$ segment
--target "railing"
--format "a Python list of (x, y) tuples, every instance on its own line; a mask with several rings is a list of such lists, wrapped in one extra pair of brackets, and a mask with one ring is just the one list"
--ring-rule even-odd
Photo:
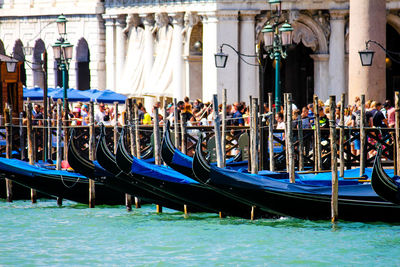
[(183, 4), (198, 3), (202, 3), (215, 2), (218, 0), (106, 0), (105, 2), (105, 6), (108, 7), (129, 6), (145, 6), (164, 5), (178, 5)]

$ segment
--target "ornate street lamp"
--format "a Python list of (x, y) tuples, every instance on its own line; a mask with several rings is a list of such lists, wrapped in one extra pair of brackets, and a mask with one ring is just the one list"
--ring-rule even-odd
[(10, 58), (10, 59), (6, 61), (6, 66), (7, 72), (12, 73), (14, 73), (16, 71), (17, 63), (18, 65), (18, 60), (16, 60), (12, 58)]
[(264, 47), (271, 59), (275, 59), (275, 106), (276, 112), (280, 111), (281, 102), (280, 69), (280, 64), (281, 58), (286, 58), (287, 54), (284, 48), (292, 44), (292, 37), (293, 29), (289, 23), (285, 22), (282, 25), (281, 19), (282, 15), (281, 6), (281, 0), (269, 0), (269, 4), (271, 5), (271, 10), (273, 13), (271, 20), (272, 20), (272, 24), (268, 23), (262, 30), (264, 42)]
[(58, 66), (62, 72), (63, 96), (63, 107), (65, 114), (67, 109), (66, 105), (67, 95), (67, 73), (69, 66), (70, 61), (72, 58), (73, 49), (73, 45), (69, 43), (66, 39), (67, 34), (66, 31), (67, 18), (64, 15), (60, 15), (56, 21), (60, 38), (52, 45), (53, 49), (54, 58), (56, 61)]

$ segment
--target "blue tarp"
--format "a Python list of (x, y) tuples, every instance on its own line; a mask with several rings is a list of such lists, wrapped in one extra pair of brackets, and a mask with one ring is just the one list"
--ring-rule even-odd
[[(67, 90), (68, 101), (73, 102), (79, 101), (86, 102), (93, 101), (99, 103), (115, 103), (113, 102), (125, 103), (127, 97), (123, 95), (110, 90), (100, 90), (96, 89), (84, 90), (79, 90), (71, 88)], [(39, 87), (35, 87), (33, 88), (23, 88), (23, 97), (26, 101), (28, 97), (32, 100), (43, 100), (43, 89)], [(63, 99), (63, 88), (48, 88), (48, 96), (53, 98), (55, 100), (59, 99)]]
[[(68, 88), (70, 89), (67, 89), (67, 97), (69, 102), (78, 102), (76, 101), (86, 102), (90, 101), (90, 98), (81, 94), (80, 91), (72, 88)], [(63, 89), (59, 89), (51, 92), (48, 95), (54, 99), (55, 100), (59, 99), (63, 99)]]
[[(26, 100), (29, 98), (33, 101), (36, 100), (42, 100), (43, 98), (43, 89), (39, 87), (29, 88), (24, 87), (23, 90), (23, 99)], [(49, 93), (59, 89), (52, 88), (48, 88), (48, 96), (49, 94)]]
[(127, 98), (127, 97), (123, 95), (110, 90), (103, 90), (105, 91), (100, 91), (100, 93), (96, 98), (96, 102), (101, 103), (101, 102), (106, 103), (115, 103), (113, 102), (125, 103), (125, 101)]

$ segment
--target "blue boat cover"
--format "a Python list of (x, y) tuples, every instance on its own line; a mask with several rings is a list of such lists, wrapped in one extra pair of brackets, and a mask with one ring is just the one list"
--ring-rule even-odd
[[(192, 169), (193, 158), (183, 153), (179, 150), (175, 148), (174, 156), (173, 157), (172, 162), (173, 164), (182, 166), (188, 168)], [(233, 162), (234, 158), (231, 158), (226, 161), (227, 167), (228, 168), (232, 169), (237, 170), (244, 167), (247, 167), (248, 163), (247, 161)], [(211, 163), (211, 165), (216, 165), (216, 163)]]
[[(332, 186), (320, 186), (291, 183), (254, 174), (250, 174), (242, 173), (232, 170), (219, 168), (211, 165), (210, 179), (215, 183), (239, 187), (256, 190), (268, 190), (291, 193), (302, 193), (324, 195), (331, 195), (332, 190)], [(339, 196), (377, 196), (370, 184), (360, 184), (358, 185), (345, 185), (339, 186)]]
[(88, 178), (79, 174), (66, 171), (58, 170), (52, 170), (41, 167), (35, 165), (31, 165), (27, 162), (15, 159), (0, 158), (0, 170), (8, 171), (13, 172), (17, 174), (29, 176), (33, 177), (40, 175), (54, 175), (58, 176), (71, 177), (83, 179), (87, 179)]
[(137, 157), (132, 157), (133, 161), (132, 166), (132, 173), (148, 177), (166, 181), (178, 183), (189, 184), (198, 184), (198, 182), (168, 167), (155, 165), (136, 158)]

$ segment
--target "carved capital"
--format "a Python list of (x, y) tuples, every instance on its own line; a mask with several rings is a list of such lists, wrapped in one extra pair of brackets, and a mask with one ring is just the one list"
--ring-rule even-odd
[(330, 18), (330, 20), (345, 20), (346, 16), (350, 13), (349, 12), (348, 10), (329, 10)]
[(148, 27), (152, 27), (154, 25), (155, 21), (154, 15), (153, 13), (149, 13), (147, 14), (140, 14), (139, 17), (140, 17), (142, 22), (146, 29), (147, 26)]
[(184, 25), (184, 21), (185, 13), (183, 12), (179, 12), (177, 13), (171, 13), (167, 14), (172, 18), (172, 24), (175, 25), (183, 26)]

